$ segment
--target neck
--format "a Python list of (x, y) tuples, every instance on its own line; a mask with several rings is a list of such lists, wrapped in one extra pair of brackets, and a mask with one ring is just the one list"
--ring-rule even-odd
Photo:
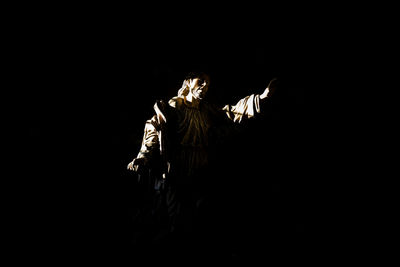
[(197, 98), (195, 98), (190, 92), (186, 97), (185, 99), (187, 103), (191, 105), (192, 106), (198, 106), (201, 100)]

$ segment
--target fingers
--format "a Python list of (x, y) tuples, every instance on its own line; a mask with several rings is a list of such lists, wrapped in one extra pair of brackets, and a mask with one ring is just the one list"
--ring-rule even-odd
[(128, 171), (129, 170), (133, 170), (133, 162), (130, 162), (127, 166)]
[(127, 169), (133, 171), (137, 171), (138, 167), (139, 166), (135, 164), (135, 160), (134, 160), (127, 165)]
[(129, 170), (136, 171), (136, 172), (140, 169), (141, 169), (142, 164), (143, 165), (145, 165), (146, 161), (144, 158), (135, 158), (134, 160), (127, 165), (127, 169)]

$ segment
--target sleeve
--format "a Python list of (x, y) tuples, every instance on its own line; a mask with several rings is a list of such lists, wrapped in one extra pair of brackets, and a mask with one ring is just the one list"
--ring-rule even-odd
[(144, 158), (149, 159), (153, 158), (155, 153), (159, 152), (159, 139), (157, 130), (158, 126), (158, 122), (155, 114), (151, 119), (146, 121), (144, 131), (144, 133), (140, 150), (137, 156), (137, 158)]
[(260, 95), (256, 94), (252, 94), (252, 95), (247, 96), (240, 100), (234, 105), (225, 105), (222, 109), (225, 113), (227, 117), (231, 120), (236, 123), (238, 123), (242, 122), (243, 118), (248, 119), (253, 117), (257, 114), (261, 112), (260, 105)]

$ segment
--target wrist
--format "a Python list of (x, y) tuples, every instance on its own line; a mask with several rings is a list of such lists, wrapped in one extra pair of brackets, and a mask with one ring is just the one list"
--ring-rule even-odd
[(264, 99), (268, 97), (269, 91), (268, 87), (260, 96), (260, 99)]

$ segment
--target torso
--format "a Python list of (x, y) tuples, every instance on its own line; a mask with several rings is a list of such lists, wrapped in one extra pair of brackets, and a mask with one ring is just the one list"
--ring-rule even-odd
[(174, 98), (174, 107), (176, 111), (176, 119), (174, 132), (171, 134), (177, 134), (174, 146), (174, 160), (179, 169), (179, 173), (185, 175), (191, 175), (200, 170), (207, 167), (208, 163), (208, 134), (210, 126), (210, 119), (208, 110), (206, 105), (202, 103), (197, 106), (193, 106), (186, 102), (184, 98)]

